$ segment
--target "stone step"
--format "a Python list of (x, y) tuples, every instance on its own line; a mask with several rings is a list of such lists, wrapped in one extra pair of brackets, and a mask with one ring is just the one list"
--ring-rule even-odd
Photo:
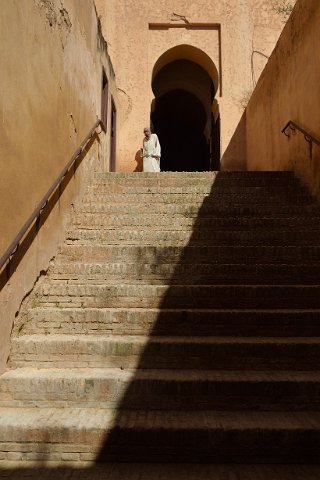
[[(182, 179), (189, 179), (212, 178), (215, 176), (220, 175), (225, 172), (215, 171), (186, 171), (180, 172), (174, 171), (152, 172), (111, 172), (104, 171), (100, 172), (95, 172), (92, 179), (104, 179), (107, 181), (132, 181), (142, 179), (147, 179), (150, 181), (154, 181), (170, 179), (174, 179), (178, 181)], [(284, 175), (291, 178), (295, 178), (292, 171), (278, 172), (273, 171), (271, 177), (281, 177)], [(253, 177), (252, 173), (260, 174), (256, 176), (265, 177), (259, 172), (245, 172), (245, 174), (250, 173), (249, 177)], [(239, 172), (231, 172), (234, 173), (241, 173)]]
[(263, 230), (286, 228), (301, 231), (307, 227), (311, 230), (319, 228), (320, 222), (320, 216), (311, 216), (297, 215), (287, 216), (283, 215), (261, 216), (225, 216), (227, 217), (215, 216), (197, 217), (196, 214), (188, 216), (181, 214), (177, 214), (170, 216), (170, 222), (168, 222), (168, 216), (164, 211), (162, 215), (158, 213), (143, 213), (139, 215), (106, 213), (102, 216), (100, 211), (92, 213), (87, 213), (77, 214), (73, 216), (73, 226), (89, 229), (117, 227), (164, 228), (167, 230), (178, 230), (190, 228), (195, 228), (207, 230), (244, 230), (265, 229)]
[(22, 460), (52, 460), (61, 461), (69, 452), (74, 459), (88, 461), (180, 462), (233, 463), (293, 463), (298, 464), (319, 462), (320, 424), (320, 412), (254, 412), (170, 411), (124, 410), (119, 412), (103, 409), (90, 409), (90, 415), (87, 408), (0, 408), (0, 453), (5, 459), (9, 453), (15, 452), (15, 458)]
[(258, 309), (254, 310), (242, 309), (189, 309), (185, 308), (175, 309), (164, 308), (160, 309), (120, 308), (74, 308), (70, 307), (63, 309), (56, 306), (49, 308), (35, 307), (37, 302), (33, 301), (32, 308), (24, 315), (19, 316), (16, 320), (14, 327), (15, 335), (37, 334), (108, 335), (132, 335), (179, 336), (210, 335), (231, 336), (308, 337), (320, 337), (320, 309)]
[[(226, 179), (224, 182), (220, 181), (214, 171), (212, 174), (207, 174), (196, 176), (173, 176), (163, 175), (159, 177), (152, 178), (152, 177), (137, 176), (133, 177), (109, 177), (103, 174), (95, 174), (91, 182), (91, 186), (101, 186), (102, 188), (108, 185), (112, 188), (117, 187), (130, 188), (134, 187), (139, 189), (146, 187), (157, 188), (161, 187), (165, 188), (174, 187), (185, 187), (215, 185), (217, 181), (219, 186), (220, 183), (228, 184)], [(295, 184), (300, 185), (298, 180), (294, 178), (288, 179), (288, 182), (284, 182), (280, 177), (275, 185), (276, 186), (279, 182), (282, 186)], [(253, 179), (247, 179), (248, 186), (252, 186)], [(266, 182), (262, 185), (266, 185), (270, 182)]]
[(223, 220), (234, 217), (240, 219), (245, 216), (265, 217), (263, 216), (285, 217), (298, 216), (302, 220), (308, 218), (312, 221), (313, 216), (319, 217), (320, 208), (318, 204), (314, 203), (303, 205), (298, 205), (286, 203), (282, 204), (240, 204), (236, 205), (231, 203), (219, 204), (212, 202), (197, 203), (190, 202), (187, 197), (184, 203), (161, 203), (157, 204), (156, 208), (148, 203), (130, 204), (115, 202), (106, 203), (94, 197), (89, 197), (91, 198), (77, 205), (77, 212), (93, 214), (94, 213), (100, 213), (117, 216), (121, 215), (125, 215), (139, 219), (141, 215), (165, 215), (171, 218), (172, 215), (183, 215), (189, 218), (197, 217), (200, 219), (209, 216), (219, 217)]
[[(42, 452), (42, 457), (45, 461), (2, 460), (0, 465), (3, 476), (8, 480), (30, 480), (31, 471), (34, 480), (68, 480), (76, 478), (78, 480), (183, 480), (235, 480), (293, 480), (319, 480), (320, 466), (314, 465), (238, 465), (161, 463), (133, 463), (129, 462), (119, 463), (99, 463), (79, 461), (79, 454), (68, 453), (64, 455), (62, 461), (47, 461)], [(8, 453), (11, 458), (15, 458), (15, 452)], [(29, 458), (33, 455), (28, 452)], [(37, 453), (33, 457), (37, 459)]]
[(320, 337), (250, 337), (178, 336), (172, 337), (168, 336), (98, 335), (72, 335), (62, 334), (42, 335), (35, 335), (24, 335), (13, 338), (8, 367), (13, 368), (31, 367), (36, 368), (83, 368), (87, 367), (100, 368), (119, 368), (170, 369), (229, 370), (293, 370), (320, 370)]
[(143, 172), (136, 173), (132, 172), (122, 172), (108, 173), (110, 172), (95, 173), (93, 179), (93, 184), (107, 184), (130, 185), (144, 186), (145, 185), (168, 186), (195, 185), (209, 182), (215, 185), (258, 186), (264, 185), (273, 186), (280, 185), (285, 187), (292, 184), (300, 186), (302, 185), (298, 178), (294, 176), (293, 172), (235, 172), (162, 172), (158, 174)]
[(245, 171), (241, 170), (225, 171), (173, 171), (151, 172), (108, 172), (103, 170), (103, 171), (94, 172), (93, 177), (96, 178), (143, 178), (141, 177), (150, 178), (156, 178), (175, 177), (179, 179), (186, 177), (202, 177), (215, 175), (221, 177), (233, 178), (234, 177), (256, 177), (272, 179), (285, 177), (286, 178), (295, 178), (293, 170), (285, 170), (281, 171), (277, 170), (255, 171)]
[(95, 244), (117, 245), (120, 243), (124, 245), (171, 245), (175, 246), (191, 244), (191, 245), (216, 246), (232, 245), (257, 246), (276, 245), (307, 246), (320, 245), (320, 228), (316, 229), (310, 229), (284, 230), (283, 228), (265, 229), (253, 229), (248, 231), (242, 230), (221, 231), (195, 228), (182, 230), (162, 229), (158, 227), (140, 228), (123, 227), (114, 229), (87, 229), (79, 228), (66, 232), (66, 244)]
[(320, 411), (320, 372), (246, 371), (164, 370), (129, 370), (98, 368), (39, 369), (29, 368), (22, 368), (5, 372), (0, 379), (0, 407), (72, 407), (127, 409), (162, 410), (181, 410), (249, 411), (282, 411), (288, 409), (292, 411)]
[(252, 194), (238, 193), (231, 194), (225, 193), (216, 193), (214, 191), (208, 195), (204, 194), (174, 193), (154, 193), (144, 194), (135, 193), (128, 195), (120, 194), (100, 193), (100, 189), (95, 192), (85, 194), (83, 198), (84, 203), (107, 203), (111, 204), (124, 203), (128, 206), (135, 205), (140, 205), (144, 203), (150, 204), (150, 209), (157, 209), (160, 204), (181, 204), (187, 203), (201, 204), (203, 203), (226, 207), (233, 207), (236, 205), (279, 205), (288, 204), (305, 206), (306, 205), (313, 205), (315, 202), (314, 198), (310, 195), (294, 190), (292, 194), (281, 193), (270, 196), (259, 193), (250, 193)]
[(52, 307), (56, 306), (60, 308), (80, 307), (85, 308), (176, 308), (207, 308), (220, 309), (227, 308), (244, 309), (251, 308), (255, 309), (264, 308), (298, 308), (302, 309), (311, 308), (320, 308), (320, 285), (314, 285), (189, 285), (153, 285), (119, 284), (111, 285), (78, 284), (52, 280), (51, 282), (40, 284), (37, 291), (39, 305)]
[(97, 183), (87, 187), (87, 194), (95, 195), (96, 194), (114, 194), (116, 199), (118, 195), (125, 195), (129, 198), (133, 195), (173, 195), (182, 194), (219, 196), (222, 195), (230, 195), (272, 197), (279, 197), (285, 199), (292, 197), (303, 196), (311, 197), (309, 192), (306, 188), (293, 182), (288, 185), (272, 185), (268, 184), (259, 186), (245, 185), (236, 184), (232, 185), (225, 184), (220, 186), (211, 181), (187, 183), (183, 185), (169, 184), (164, 183), (160, 184), (153, 184), (147, 183), (143, 185), (130, 182), (120, 184), (116, 182)]
[(243, 263), (244, 258), (247, 264), (273, 264), (277, 263), (286, 264), (297, 264), (301, 263), (306, 264), (313, 264), (318, 262), (320, 257), (320, 245), (308, 246), (294, 246), (290, 245), (284, 246), (236, 246), (232, 245), (216, 246), (146, 246), (114, 245), (69, 245), (65, 244), (60, 249), (61, 254), (58, 259), (59, 262), (83, 261), (86, 262), (125, 262), (129, 263), (136, 262), (137, 264), (190, 263), (209, 263), (213, 264), (238, 263)]
[(170, 279), (170, 285), (179, 284), (194, 285), (207, 283), (214, 284), (245, 284), (258, 285), (266, 282), (274, 284), (298, 284), (302, 283), (313, 284), (319, 282), (320, 262), (312, 264), (235, 264), (181, 263), (177, 264), (165, 263), (119, 263), (83, 262), (61, 263), (57, 261), (50, 273), (50, 278), (58, 280), (82, 280), (88, 283), (99, 283), (103, 282), (116, 283), (133, 283), (133, 281), (154, 285), (163, 283), (166, 279)]

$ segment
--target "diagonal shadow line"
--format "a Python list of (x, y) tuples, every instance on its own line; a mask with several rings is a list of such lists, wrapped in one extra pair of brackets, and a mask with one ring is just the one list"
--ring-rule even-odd
[[(191, 480), (209, 478), (215, 480), (239, 478), (269, 480), (274, 477), (283, 480), (291, 480), (294, 474), (297, 480), (315, 480), (319, 474), (319, 467), (310, 465), (227, 465), (141, 464), (141, 453), (128, 445), (128, 425), (122, 422), (123, 432), (119, 428), (123, 410), (143, 408), (144, 411), (156, 412), (159, 408), (158, 394), (148, 399), (143, 390), (139, 389), (140, 373), (151, 366), (161, 369), (167, 365), (168, 359), (159, 355), (151, 341), (156, 338), (170, 336), (179, 339), (180, 335), (190, 338), (192, 344), (195, 336), (213, 336), (258, 335), (295, 336), (301, 334), (300, 322), (303, 315), (298, 315), (296, 319), (292, 319), (289, 333), (286, 317), (281, 315), (281, 310), (285, 311), (285, 305), (280, 306), (277, 318), (272, 321), (268, 317), (262, 318), (257, 327), (254, 315), (248, 319), (247, 311), (248, 305), (244, 302), (237, 306), (243, 315), (233, 315), (235, 308), (228, 313), (225, 304), (218, 305), (217, 315), (208, 317), (206, 310), (208, 297), (189, 297), (190, 304), (182, 306), (176, 288), (176, 284), (196, 286), (213, 283), (211, 269), (191, 273), (186, 266), (192, 263), (198, 266), (205, 261), (214, 266), (214, 279), (217, 285), (245, 282), (255, 284), (259, 272), (254, 268), (243, 271), (243, 260), (230, 255), (230, 251), (223, 252), (220, 247), (207, 247), (200, 233), (213, 212), (219, 218), (234, 218), (239, 209), (231, 203), (220, 205), (220, 210), (215, 208), (217, 198), (213, 188), (227, 184), (224, 173), (218, 173), (211, 193), (203, 202), (196, 218), (189, 242), (182, 250), (181, 254), (176, 250), (164, 249), (153, 259), (156, 264), (174, 259), (176, 263), (166, 292), (159, 306), (159, 312), (137, 366), (135, 374), (118, 406), (113, 429), (106, 439), (96, 459), (96, 464), (86, 468), (68, 466), (64, 467), (47, 464), (38, 467), (7, 469), (0, 470), (0, 476), (12, 480), (30, 478), (48, 479), (58, 478), (71, 480), (108, 480), (145, 480), (153, 478), (165, 478), (170, 480), (187, 477)], [(194, 353), (191, 346), (185, 356), (178, 355), (177, 362), (172, 368), (186, 368), (209, 369), (218, 367), (228, 369), (254, 368), (252, 359), (244, 357), (239, 349), (233, 357), (228, 356), (228, 363), (224, 351), (212, 359), (204, 352), (206, 365), (192, 357)], [(253, 267), (259, 262), (266, 267), (276, 262), (279, 267), (289, 258), (294, 264), (293, 252), (278, 249), (276, 257), (267, 253), (266, 249), (259, 253), (253, 248), (247, 247), (246, 263)], [(208, 461), (207, 457), (198, 458), (186, 457), (190, 452), (185, 450), (184, 436), (180, 436), (182, 455), (180, 459), (174, 454), (168, 455), (164, 460), (176, 462), (182, 459), (189, 461)], [(280, 268), (276, 282), (280, 283), (294, 284), (297, 280), (290, 270)], [(304, 320), (305, 335), (319, 335), (318, 324), (306, 316)], [(219, 268), (221, 262), (235, 263), (237, 259), (240, 267), (226, 276)], [(202, 413), (196, 397), (193, 404), (187, 404), (193, 417), (197, 418)], [(251, 217), (251, 205), (243, 205), (241, 209), (242, 217)], [(316, 282), (308, 270), (302, 274), (307, 279)], [(290, 211), (300, 212), (301, 207), (291, 204)], [(171, 362), (176, 353), (174, 349), (167, 351)], [(269, 357), (267, 361), (270, 369), (278, 367), (277, 363), (273, 364)], [(264, 210), (270, 215), (273, 210), (272, 204)], [(265, 305), (263, 297), (258, 307), (262, 309)], [(311, 254), (307, 267), (312, 265), (313, 258)], [(115, 460), (132, 463), (114, 464)], [(293, 199), (284, 193), (283, 200)], [(192, 315), (191, 310), (197, 308), (197, 314)], [(178, 391), (178, 396), (183, 395), (183, 391)], [(319, 309), (319, 299), (315, 303)], [(235, 238), (234, 247), (238, 245)]]
[[(240, 348), (235, 348), (234, 356), (226, 358), (227, 353), (222, 350), (215, 359), (210, 359), (210, 353), (204, 345), (201, 354), (195, 341), (197, 337), (278, 335), (282, 336), (300, 334), (299, 319), (292, 319), (290, 334), (286, 331), (287, 322), (285, 311), (288, 307), (301, 308), (305, 300), (298, 297), (293, 298), (290, 288), (279, 299), (272, 289), (272, 284), (295, 284), (295, 277), (286, 269), (280, 269), (276, 276), (259, 279), (259, 272), (254, 269), (254, 264), (269, 265), (286, 263), (288, 258), (294, 263), (293, 253), (279, 246), (276, 259), (272, 250), (257, 248), (249, 238), (264, 231), (263, 223), (251, 231), (239, 221), (239, 214), (250, 219), (251, 206), (242, 199), (242, 209), (229, 202), (224, 204), (215, 191), (216, 187), (228, 187), (229, 175), (222, 172), (217, 174), (210, 194), (204, 200), (196, 217), (189, 241), (180, 255), (176, 249), (160, 251), (154, 262), (175, 261), (175, 269), (167, 283), (168, 287), (159, 305), (159, 312), (150, 330), (149, 337), (137, 364), (134, 375), (117, 407), (117, 411), (112, 430), (108, 434), (96, 459), (96, 463), (117, 460), (131, 462), (155, 461), (174, 462), (220, 462), (250, 463), (258, 455), (258, 463), (277, 461), (277, 452), (272, 446), (273, 438), (270, 434), (270, 450), (263, 454), (252, 444), (233, 450), (228, 447), (229, 436), (222, 434), (216, 438), (211, 437), (209, 429), (202, 431), (192, 427), (200, 419), (205, 424), (205, 410), (217, 410), (222, 420), (230, 413), (237, 409), (258, 412), (269, 406), (257, 404), (244, 395), (237, 404), (228, 401), (216, 391), (210, 393), (208, 383), (197, 384), (195, 371), (255, 369), (255, 363), (259, 357), (259, 351), (254, 358), (244, 358)], [(148, 388), (141, 375), (147, 369), (161, 370), (170, 368), (188, 370), (186, 382), (194, 379), (193, 394), (188, 396), (183, 384), (170, 385), (167, 392), (161, 386), (161, 380), (155, 381)], [(229, 245), (207, 246), (211, 239), (205, 236), (203, 226), (213, 213), (221, 219), (233, 218), (235, 222), (229, 233)], [(181, 335), (189, 347), (179, 352), (175, 344), (161, 350), (153, 340), (158, 338), (175, 337), (178, 342)], [(232, 237), (232, 229), (242, 229), (246, 258), (239, 257), (239, 236)], [(208, 273), (213, 268), (196, 273), (186, 267), (190, 265), (199, 265), (206, 262), (217, 268), (215, 273)], [(292, 205), (296, 194), (284, 189), (279, 195), (284, 205)], [(258, 285), (271, 282), (266, 296), (263, 290), (256, 289), (248, 293), (240, 285)], [(239, 264), (232, 273), (222, 274), (219, 266), (226, 263)], [(179, 416), (183, 419), (184, 413), (186, 418), (180, 431), (168, 428)], [(270, 197), (264, 210), (271, 216), (276, 208)], [(278, 316), (270, 319), (270, 314), (263, 311), (271, 307), (279, 309)], [(268, 369), (277, 369), (277, 359), (264, 361)], [(294, 460), (294, 449), (285, 449), (284, 458)], [(171, 416), (162, 423), (162, 411), (171, 412)], [(309, 299), (313, 307), (320, 308), (319, 299)], [(275, 408), (285, 410), (289, 406), (280, 402)], [(257, 314), (256, 310), (260, 311), (260, 322), (256, 321)], [(244, 271), (244, 262), (252, 267)], [(149, 307), (154, 306), (154, 300), (150, 298)], [(193, 432), (191, 436), (188, 428), (188, 421)], [(172, 434), (178, 443), (173, 445)], [(207, 285), (215, 285), (212, 291)], [(211, 228), (213, 238), (216, 231)], [(305, 277), (310, 277), (307, 271)]]

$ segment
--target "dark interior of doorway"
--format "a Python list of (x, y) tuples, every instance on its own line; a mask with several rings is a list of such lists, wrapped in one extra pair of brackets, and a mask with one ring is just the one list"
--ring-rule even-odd
[(204, 134), (204, 130), (206, 122), (206, 113), (202, 104), (199, 99), (188, 91), (177, 89), (169, 92), (156, 99), (155, 109), (151, 118), (155, 133), (159, 136), (162, 151), (161, 160), (161, 171), (206, 171), (210, 170), (210, 150), (209, 145)]

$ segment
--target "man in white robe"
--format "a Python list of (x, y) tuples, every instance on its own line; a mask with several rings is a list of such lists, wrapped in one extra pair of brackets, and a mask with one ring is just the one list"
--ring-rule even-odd
[(143, 141), (142, 155), (143, 159), (143, 172), (160, 172), (160, 165), (161, 149), (160, 145), (159, 140), (156, 134), (152, 133), (151, 132), (150, 128), (145, 128), (144, 133), (145, 137)]

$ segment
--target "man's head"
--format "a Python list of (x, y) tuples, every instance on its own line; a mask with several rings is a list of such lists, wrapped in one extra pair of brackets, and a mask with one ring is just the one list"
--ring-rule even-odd
[(149, 127), (145, 127), (144, 130), (144, 132), (145, 138), (149, 139), (151, 135), (151, 129)]

